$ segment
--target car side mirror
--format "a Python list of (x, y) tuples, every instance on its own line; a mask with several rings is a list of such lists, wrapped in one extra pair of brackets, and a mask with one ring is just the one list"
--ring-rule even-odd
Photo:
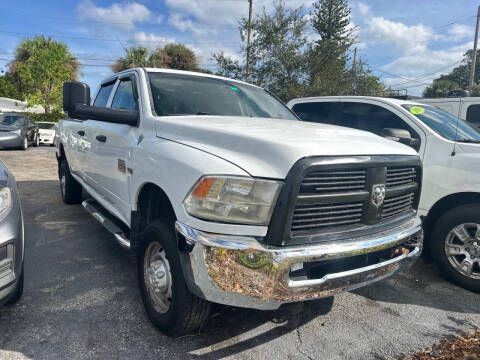
[(63, 85), (63, 109), (70, 117), (74, 117), (75, 106), (78, 104), (83, 105), (90, 105), (90, 89), (88, 85), (84, 83), (80, 82), (65, 82)]
[(410, 133), (408, 130), (402, 129), (389, 128), (385, 128), (381, 130), (380, 135), (381, 136), (388, 139), (399, 142), (412, 147), (418, 150), (418, 148), (420, 144), (420, 140), (415, 138), (412, 138)]
[(79, 82), (65, 82), (63, 86), (63, 109), (72, 118), (97, 120), (112, 123), (129, 125), (134, 126), (138, 126), (139, 122), (139, 111), (131, 111), (107, 108), (105, 107), (90, 106), (90, 89), (87, 84)]

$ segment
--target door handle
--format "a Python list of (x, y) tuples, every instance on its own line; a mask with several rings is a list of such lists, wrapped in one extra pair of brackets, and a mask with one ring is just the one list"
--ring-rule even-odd
[(96, 138), (99, 142), (106, 142), (107, 138), (105, 135), (97, 135)]
[(78, 133), (77, 134), (81, 136), (84, 136), (85, 135), (85, 131), (81, 130), (76, 132)]

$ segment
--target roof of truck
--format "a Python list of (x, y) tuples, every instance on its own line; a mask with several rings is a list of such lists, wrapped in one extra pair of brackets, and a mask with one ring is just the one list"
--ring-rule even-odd
[(386, 103), (388, 103), (399, 106), (406, 104), (415, 104), (422, 105), (415, 101), (407, 100), (403, 100), (391, 98), (382, 97), (366, 96), (320, 96), (318, 97), (313, 97), (299, 98), (291, 100), (288, 104), (292, 103), (311, 102), (318, 100), (345, 100), (350, 99), (367, 100), (371, 100), (380, 101)]
[(259, 88), (262, 88), (256, 85), (239, 80), (219, 76), (205, 73), (189, 71), (169, 69), (163, 68), (148, 68), (138, 67), (136, 68), (128, 69), (118, 73), (116, 73), (110, 77), (102, 81), (102, 83), (109, 82), (115, 77), (124, 73), (127, 73), (133, 70), (143, 70), (147, 72), (169, 73), (174, 74), (181, 74), (202, 77), (212, 78), (224, 80), (252, 86)]

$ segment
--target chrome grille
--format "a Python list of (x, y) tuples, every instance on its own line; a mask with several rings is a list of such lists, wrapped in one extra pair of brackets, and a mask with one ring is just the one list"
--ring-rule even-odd
[(406, 185), (414, 183), (416, 180), (416, 169), (413, 167), (390, 167), (392, 168), (387, 168), (386, 187), (389, 188), (393, 187), (398, 186)]
[(362, 223), (362, 218), (363, 202), (352, 202), (348, 203), (309, 204), (296, 205), (293, 215), (291, 228), (292, 232), (310, 230), (322, 230), (326, 228), (342, 225), (344, 226)]
[(309, 193), (312, 194), (325, 194), (360, 190), (364, 190), (366, 187), (366, 169), (340, 169), (342, 170), (314, 171), (307, 174), (304, 178), (301, 184), (300, 191), (301, 194)]
[(382, 214), (382, 218), (385, 219), (404, 213), (412, 209), (415, 194), (413, 192), (398, 196), (387, 198), (384, 201), (383, 209)]

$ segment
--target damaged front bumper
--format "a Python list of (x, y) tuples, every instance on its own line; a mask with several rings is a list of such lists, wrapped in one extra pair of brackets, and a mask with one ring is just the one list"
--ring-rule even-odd
[(210, 301), (227, 305), (267, 310), (276, 309), (283, 303), (301, 301), (329, 296), (364, 286), (385, 278), (414, 262), (421, 254), (423, 242), (423, 232), (420, 219), (416, 217), (395, 228), (373, 235), (346, 240), (300, 246), (282, 247), (272, 247), (263, 244), (253, 237), (214, 234), (197, 230), (177, 221), (176, 226), (177, 236), (185, 251), (181, 252), (181, 259), (184, 275), (190, 290), (198, 296)]

